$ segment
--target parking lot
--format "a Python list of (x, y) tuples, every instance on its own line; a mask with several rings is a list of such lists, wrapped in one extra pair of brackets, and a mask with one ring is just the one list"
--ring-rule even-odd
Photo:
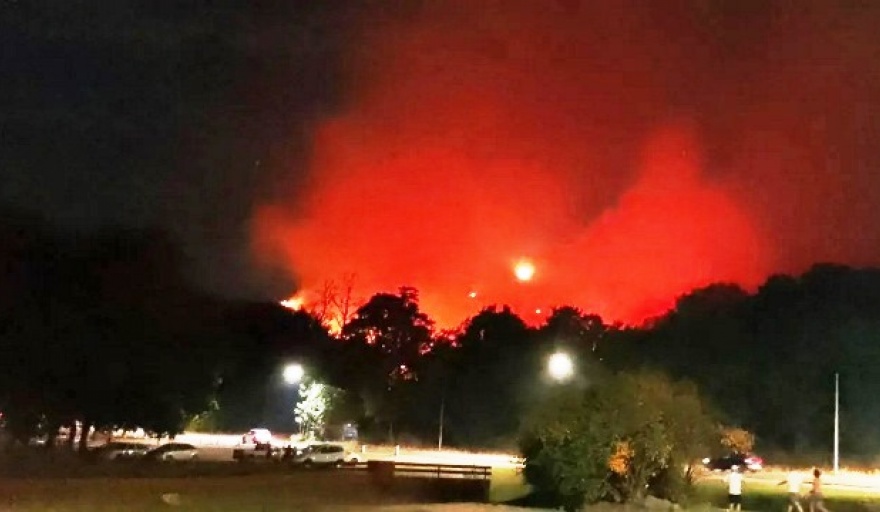
[[(453, 450), (440, 450), (417, 447), (382, 445), (368, 445), (349, 442), (344, 444), (347, 450), (357, 454), (358, 462), (365, 462), (371, 460), (382, 460), (402, 463), (486, 466), (494, 468), (515, 468), (522, 465), (522, 461), (513, 455), (500, 453), (477, 453)], [(176, 437), (175, 441), (193, 444), (198, 450), (198, 460), (203, 462), (224, 463), (234, 463), (233, 451), (241, 439), (240, 435), (228, 434), (185, 433)], [(880, 473), (872, 473), (849, 471), (841, 471), (836, 474), (829, 472), (824, 475), (825, 485), (830, 488), (847, 489), (880, 494)], [(746, 474), (746, 481), (759, 486), (773, 485), (786, 479), (787, 469), (768, 467), (761, 471)], [(724, 472), (706, 472), (703, 477), (709, 480), (723, 480)], [(155, 440), (141, 441), (156, 446), (160, 443)], [(811, 469), (806, 468), (801, 471), (806, 475)]]
[[(455, 450), (440, 450), (417, 447), (361, 444), (356, 442), (341, 442), (346, 450), (356, 455), (360, 463), (372, 460), (385, 460), (405, 463), (448, 464), (483, 466), (512, 468), (521, 463), (515, 455), (501, 453), (478, 453)], [(241, 442), (241, 434), (219, 434), (185, 433), (175, 437), (174, 442), (193, 444), (198, 450), (198, 460), (210, 462), (234, 462), (233, 451)], [(161, 443), (156, 440), (131, 439), (131, 441), (157, 446)], [(284, 445), (284, 440), (277, 440), (278, 445)], [(162, 444), (170, 440), (162, 440)]]

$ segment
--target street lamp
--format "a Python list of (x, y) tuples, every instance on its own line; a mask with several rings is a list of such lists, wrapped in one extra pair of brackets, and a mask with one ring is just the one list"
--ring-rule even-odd
[[(282, 378), (285, 384), (294, 388), (298, 396), (300, 389), (300, 385), (305, 375), (305, 369), (301, 364), (295, 363), (292, 363), (285, 365), (282, 371)], [(301, 418), (297, 416), (294, 407), (294, 422), (296, 423), (298, 432), (302, 434), (302, 427)]]
[(555, 380), (561, 382), (569, 379), (574, 374), (574, 364), (572, 358), (568, 354), (561, 352), (556, 352), (549, 357), (547, 365), (547, 370), (550, 376)]
[(839, 373), (836, 372), (834, 376), (835, 378), (834, 414), (834, 429), (833, 452), (833, 470), (836, 474), (839, 469), (839, 435), (840, 429), (839, 420), (840, 402), (839, 377)]
[(292, 363), (285, 366), (283, 370), (283, 379), (286, 384), (291, 385), (299, 384), (303, 378), (305, 373), (304, 369), (302, 365), (296, 363)]

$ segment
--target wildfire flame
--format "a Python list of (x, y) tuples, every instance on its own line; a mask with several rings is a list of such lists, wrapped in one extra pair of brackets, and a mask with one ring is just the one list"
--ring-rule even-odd
[(304, 300), (300, 295), (295, 295), (290, 297), (290, 298), (279, 301), (280, 305), (294, 311), (300, 311), (304, 306)]

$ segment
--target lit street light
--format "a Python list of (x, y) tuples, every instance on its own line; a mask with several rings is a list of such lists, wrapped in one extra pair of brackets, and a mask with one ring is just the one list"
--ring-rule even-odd
[(289, 385), (299, 384), (304, 376), (305, 372), (303, 367), (299, 364), (294, 363), (288, 365), (284, 367), (283, 374), (283, 378), (285, 383)]
[(557, 352), (549, 357), (547, 369), (551, 377), (555, 380), (560, 382), (568, 379), (574, 374), (574, 364), (572, 359), (567, 353)]

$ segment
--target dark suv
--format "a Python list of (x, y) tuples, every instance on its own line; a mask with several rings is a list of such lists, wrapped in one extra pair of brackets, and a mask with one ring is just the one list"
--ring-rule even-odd
[(724, 471), (731, 470), (735, 465), (743, 470), (756, 471), (760, 471), (763, 467), (763, 459), (752, 454), (733, 453), (725, 456), (713, 458), (704, 458), (703, 462), (707, 469), (714, 471)]

